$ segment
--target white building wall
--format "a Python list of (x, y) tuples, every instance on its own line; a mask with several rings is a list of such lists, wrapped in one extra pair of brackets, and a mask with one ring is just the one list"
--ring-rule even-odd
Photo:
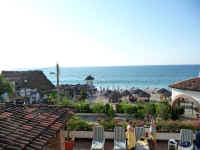
[(87, 80), (87, 85), (92, 86), (93, 86), (93, 80)]
[(200, 104), (200, 92), (185, 90), (183, 90), (172, 88), (172, 100), (173, 102), (178, 95), (184, 95), (182, 94), (187, 95), (193, 98), (199, 102)]

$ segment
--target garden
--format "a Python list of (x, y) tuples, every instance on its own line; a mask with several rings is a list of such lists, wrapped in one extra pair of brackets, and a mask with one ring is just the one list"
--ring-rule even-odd
[[(157, 132), (166, 132), (179, 133), (181, 129), (190, 129), (194, 131), (196, 130), (200, 130), (200, 121), (181, 121), (180, 118), (184, 113), (184, 107), (178, 106), (174, 108), (169, 104), (168, 100), (160, 100), (159, 102), (153, 101), (146, 103), (139, 102), (131, 103), (124, 101), (118, 104), (113, 105), (108, 103), (107, 104), (101, 103), (90, 104), (89, 101), (85, 100), (75, 102), (71, 101), (64, 97), (58, 105), (69, 107), (73, 108), (76, 113), (80, 114), (85, 113), (91, 114), (96, 113), (98, 118), (94, 121), (84, 119), (78, 115), (75, 114), (68, 122), (68, 126), (71, 127), (70, 131), (92, 131), (92, 127), (100, 125), (104, 127), (105, 131), (113, 131), (115, 126), (122, 126), (126, 127), (128, 120), (134, 119), (135, 121), (133, 125), (134, 127), (138, 126), (142, 126), (149, 129), (150, 123), (147, 119), (147, 116), (151, 115), (154, 118), (156, 118), (156, 124)], [(98, 117), (98, 113), (105, 114), (106, 117)], [(123, 118), (124, 119), (120, 119), (120, 117)]]
[(179, 106), (181, 107), (172, 108), (168, 101), (169, 100), (162, 100), (158, 102), (154, 101), (146, 103), (138, 102), (133, 103), (129, 103), (125, 101), (118, 104), (113, 105), (108, 103), (106, 104), (101, 103), (89, 104), (89, 101), (80, 101), (75, 103), (72, 101), (70, 101), (65, 98), (57, 105), (60, 105), (73, 108), (74, 109), (76, 113), (103, 113), (110, 118), (113, 118), (119, 114), (124, 114), (126, 118), (126, 120), (129, 120), (133, 118), (133, 117), (140, 120), (144, 120), (146, 116), (150, 115), (154, 117), (155, 118), (160, 118), (166, 120), (170, 120), (168, 119), (174, 120), (178, 120), (183, 113), (184, 115), (184, 107)]
[[(183, 121), (179, 120), (184, 113), (184, 108), (180, 107), (172, 108), (170, 104), (169, 104), (167, 100), (162, 100), (159, 102), (154, 102), (154, 101), (147, 103), (132, 103), (122, 102), (115, 105), (115, 110), (111, 104), (107, 104), (99, 103), (89, 105), (88, 101), (86, 101), (75, 103), (69, 101), (65, 99), (61, 105), (72, 107), (74, 108), (75, 112), (80, 114), (83, 113), (103, 113), (108, 117), (99, 117), (94, 121), (86, 120), (79, 116), (75, 114), (68, 122), (68, 126), (73, 126), (73, 130), (78, 131), (92, 131), (92, 127), (100, 125), (104, 127), (105, 131), (113, 131), (115, 126), (122, 126), (127, 127), (127, 121), (134, 119), (134, 127), (138, 126), (142, 126), (149, 129), (150, 123), (146, 116), (150, 115), (156, 118), (156, 122), (157, 132), (168, 132), (179, 133), (181, 129), (185, 129), (200, 130), (200, 121)], [(124, 120), (119, 118), (120, 114), (123, 115)]]
[[(105, 131), (112, 132), (113, 132), (115, 126), (122, 126), (126, 128), (126, 127), (128, 124), (128, 122), (126, 121), (122, 121), (117, 119), (107, 120), (100, 118), (95, 122), (91, 122), (83, 119), (76, 115), (74, 115), (68, 122), (67, 124), (71, 131), (92, 131), (92, 127), (97, 126), (103, 126)], [(180, 133), (180, 129), (190, 129), (194, 131), (199, 130), (200, 130), (200, 122), (199, 120), (195, 121), (189, 121), (171, 120), (159, 120), (154, 124), (156, 124), (157, 132)], [(150, 123), (148, 121), (136, 120), (133, 123), (133, 127), (143, 127), (148, 128), (150, 127)]]

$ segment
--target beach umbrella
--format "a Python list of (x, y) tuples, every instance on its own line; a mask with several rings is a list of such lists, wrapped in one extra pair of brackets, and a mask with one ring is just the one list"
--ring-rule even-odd
[(164, 88), (162, 88), (158, 90), (157, 93), (164, 96), (165, 97), (169, 97), (173, 94), (171, 92)]

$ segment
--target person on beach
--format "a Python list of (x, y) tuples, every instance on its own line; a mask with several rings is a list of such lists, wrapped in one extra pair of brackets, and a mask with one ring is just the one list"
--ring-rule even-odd
[(134, 122), (130, 121), (129, 120), (127, 127), (126, 136), (128, 143), (127, 141), (128, 149), (129, 150), (134, 150), (136, 143), (136, 139), (134, 133), (134, 128), (132, 127), (132, 123)]
[(156, 127), (154, 119), (151, 119), (150, 131), (151, 139), (152, 137), (152, 142), (153, 150), (158, 150), (157, 142), (156, 137)]

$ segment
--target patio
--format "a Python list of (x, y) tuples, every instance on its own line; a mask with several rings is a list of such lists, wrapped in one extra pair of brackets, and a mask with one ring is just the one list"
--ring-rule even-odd
[[(90, 139), (76, 139), (75, 141), (75, 145), (74, 150), (90, 150), (90, 148), (92, 140)], [(158, 141), (158, 150), (167, 150), (168, 148), (168, 142), (166, 141)], [(106, 140), (104, 148), (106, 148), (103, 150), (113, 150), (113, 140)]]

